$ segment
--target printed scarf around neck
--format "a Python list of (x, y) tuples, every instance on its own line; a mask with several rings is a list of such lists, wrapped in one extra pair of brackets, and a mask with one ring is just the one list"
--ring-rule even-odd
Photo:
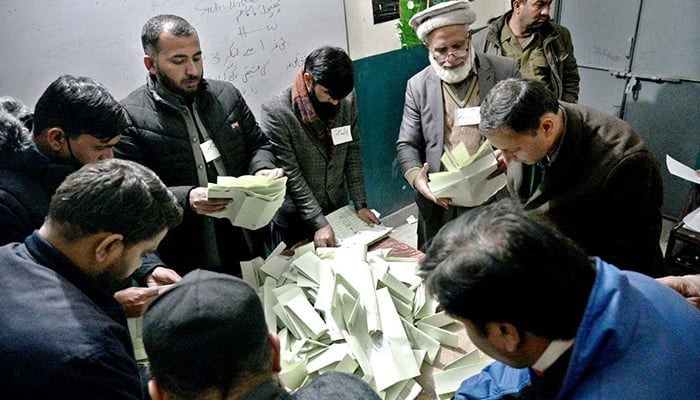
[(331, 131), (331, 127), (333, 127), (335, 122), (335, 118), (328, 121), (321, 120), (316, 113), (304, 80), (304, 70), (302, 67), (297, 73), (294, 79), (291, 90), (292, 99), (295, 115), (305, 128), (309, 130), (325, 147), (328, 154), (334, 154), (335, 149), (332, 142)]

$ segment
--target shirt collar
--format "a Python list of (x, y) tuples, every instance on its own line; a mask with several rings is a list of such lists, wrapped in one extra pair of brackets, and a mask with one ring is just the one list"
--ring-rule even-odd
[(555, 340), (551, 342), (535, 363), (530, 367), (536, 374), (540, 375), (542, 374), (567, 351), (574, 345), (574, 339), (565, 341), (561, 340)]

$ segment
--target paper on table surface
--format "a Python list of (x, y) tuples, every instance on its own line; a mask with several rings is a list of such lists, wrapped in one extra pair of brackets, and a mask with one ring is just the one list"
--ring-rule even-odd
[(389, 235), (393, 228), (379, 225), (370, 226), (361, 219), (353, 207), (347, 205), (327, 215), (326, 218), (331, 226), (337, 238), (343, 247), (360, 246), (367, 246)]
[(370, 355), (370, 360), (378, 390), (382, 391), (398, 382), (415, 377), (420, 375), (420, 371), (416, 366), (410, 343), (394, 306), (388, 288), (383, 288), (376, 291), (376, 295), (379, 308), (382, 327), (382, 334), (374, 339)]
[(700, 184), (700, 176), (698, 176), (695, 170), (690, 167), (685, 165), (674, 159), (670, 156), (666, 154), (666, 164), (668, 169), (671, 174), (679, 177), (691, 182), (695, 183)]
[(220, 176), (217, 180), (217, 184), (209, 184), (207, 194), (208, 198), (230, 198), (234, 200), (224, 210), (207, 215), (218, 218), (228, 218), (233, 225), (253, 230), (258, 229), (268, 224), (274, 215), (283, 203), (286, 191), (286, 177), (276, 179), (266, 176), (253, 176), (231, 177)]

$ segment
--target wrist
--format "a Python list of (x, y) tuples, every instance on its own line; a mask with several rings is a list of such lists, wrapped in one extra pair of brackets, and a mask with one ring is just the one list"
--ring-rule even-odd
[(363, 202), (354, 202), (354, 204), (356, 211), (358, 211), (364, 208), (366, 208), (368, 207), (366, 202), (362, 201)]

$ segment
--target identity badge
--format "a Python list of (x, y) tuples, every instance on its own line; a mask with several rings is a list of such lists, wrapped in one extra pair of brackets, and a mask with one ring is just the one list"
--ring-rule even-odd
[(208, 162), (218, 159), (221, 156), (215, 144), (212, 140), (209, 140), (200, 144), (200, 147), (204, 156), (205, 161)]
[(350, 125), (343, 126), (331, 129), (331, 133), (332, 139), (334, 145), (339, 145), (348, 142), (352, 141), (352, 138)]
[(480, 107), (467, 107), (465, 108), (460, 108), (456, 109), (455, 118), (455, 125), (459, 126), (476, 125), (480, 123)]

